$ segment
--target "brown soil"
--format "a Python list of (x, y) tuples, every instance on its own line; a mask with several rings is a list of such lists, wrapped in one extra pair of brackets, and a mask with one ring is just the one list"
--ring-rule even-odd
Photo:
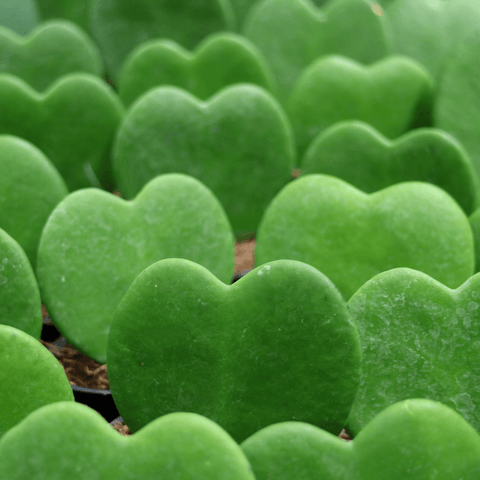
[(235, 252), (236, 256), (235, 261), (234, 274), (237, 275), (247, 271), (253, 269), (254, 265), (254, 257), (255, 239), (250, 239), (240, 242), (236, 242), (235, 247)]

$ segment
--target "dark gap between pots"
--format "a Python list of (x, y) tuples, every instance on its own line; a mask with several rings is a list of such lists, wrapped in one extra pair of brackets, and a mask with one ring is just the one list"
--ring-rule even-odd
[(84, 404), (99, 412), (109, 423), (120, 415), (115, 404), (110, 390), (93, 389), (72, 385), (72, 388), (76, 402)]

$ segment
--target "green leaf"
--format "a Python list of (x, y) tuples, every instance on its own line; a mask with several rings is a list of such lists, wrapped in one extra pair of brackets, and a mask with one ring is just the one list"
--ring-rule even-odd
[(222, 283), (203, 267), (187, 260), (173, 258), (160, 261), (147, 268), (136, 278), (118, 306), (108, 337), (107, 354), (110, 385), (116, 407), (133, 433), (160, 415), (177, 411), (189, 411), (204, 415), (218, 423), (237, 441), (242, 441), (259, 429), (276, 422), (294, 420), (309, 422), (338, 434), (347, 417), (357, 389), (360, 366), (360, 347), (358, 335), (342, 297), (330, 280), (313, 268), (300, 262), (282, 260), (257, 267), (231, 286)]
[(186, 258), (201, 264), (224, 282), (232, 282), (234, 262), (234, 238), (224, 210), (210, 190), (196, 180), (184, 175), (172, 174), (158, 177), (147, 184), (131, 203), (99, 189), (84, 189), (71, 194), (58, 204), (47, 221), (39, 245), (37, 273), (43, 301), (52, 320), (65, 337), (79, 350), (101, 363), (106, 363), (106, 350), (107, 338), (116, 307), (137, 275), (150, 264), (165, 258)]

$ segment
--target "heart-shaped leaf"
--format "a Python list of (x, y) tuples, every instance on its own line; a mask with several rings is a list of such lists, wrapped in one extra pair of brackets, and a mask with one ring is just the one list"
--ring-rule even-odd
[(440, 82), (434, 112), (434, 124), (455, 136), (462, 144), (470, 155), (477, 173), (480, 177), (480, 143), (478, 135), (478, 112), (480, 108), (480, 93), (475, 85), (480, 75), (480, 66), (478, 62), (478, 55), (480, 51), (480, 40), (477, 32), (457, 45), (456, 49), (451, 55), (445, 66)]
[(367, 193), (371, 193), (403, 181), (423, 181), (435, 184), (451, 194), (468, 215), (472, 213), (476, 207), (478, 199), (478, 182), (475, 171), (469, 156), (460, 144), (448, 134), (436, 129), (416, 129), (392, 142), (368, 124), (355, 121), (347, 121), (335, 124), (318, 135), (310, 145), (301, 163), (302, 174), (321, 173), (338, 177)]
[(454, 409), (466, 419), (476, 430), (480, 432), (480, 394), (478, 390), (480, 343), (480, 275), (475, 275), (456, 290), (451, 290), (423, 273), (413, 270), (400, 268), (377, 275), (360, 288), (351, 298), (348, 304), (359, 330), (363, 354), (363, 364), (361, 385), (348, 420), (348, 427), (354, 433), (365, 427), (382, 409), (396, 402), (409, 398), (423, 397), (442, 402)]
[(3, 475), (10, 480), (63, 480), (67, 478), (73, 480), (97, 479), (108, 480), (129, 480), (133, 479), (154, 480), (255, 480), (251, 467), (241, 449), (228, 434), (212, 421), (192, 413), (175, 413), (156, 419), (138, 433), (125, 438), (117, 432), (96, 412), (86, 405), (68, 402), (58, 402), (38, 409), (4, 435), (0, 441), (0, 461)]
[(109, 154), (114, 135), (124, 113), (124, 107), (111, 87), (104, 80), (89, 74), (78, 73), (64, 76), (43, 94), (39, 94), (20, 79), (8, 74), (0, 74), (0, 133), (18, 136), (29, 141), (39, 148), (52, 162), (63, 177), (70, 190), (96, 185), (99, 176), (102, 184), (111, 178), (109, 163)]
[(231, 3), (234, 10), (236, 19), (237, 26), (240, 30), (242, 26), (251, 9), (260, 1), (258, 0), (231, 0)]
[(300, 262), (280, 261), (258, 267), (230, 286), (224, 285), (202, 266), (177, 258), (160, 261), (147, 268), (136, 278), (118, 306), (108, 337), (107, 353), (110, 387), (119, 412), (133, 433), (160, 415), (177, 411), (190, 411), (204, 415), (218, 423), (237, 441), (242, 441), (257, 430), (275, 422), (295, 419), (312, 423), (334, 432), (341, 430), (356, 392), (360, 366), (359, 339), (342, 297), (333, 284), (322, 274), (313, 268)]
[(62, 76), (76, 72), (84, 72), (96, 75), (101, 75), (103, 68), (101, 57), (96, 47), (88, 36), (79, 28), (70, 22), (57, 20), (43, 23), (39, 26), (27, 37), (22, 37), (6, 28), (0, 28), (0, 72), (18, 76), (36, 90), (42, 91), (50, 87), (53, 82)]
[[(395, 0), (376, 0), (378, 1), (372, 4), (372, 9), (377, 15), (382, 16), (383, 14), (383, 9), (381, 13), (378, 9), (374, 7), (378, 5), (382, 7), (387, 5), (393, 1)], [(317, 6), (322, 6), (327, 3), (328, 0), (312, 0), (314, 4), (319, 5)]]
[(313, 139), (323, 130), (337, 122), (348, 120), (359, 120), (369, 124), (390, 139), (396, 138), (415, 126), (427, 126), (430, 122), (430, 115), (433, 87), (433, 80), (421, 65), (405, 57), (389, 57), (371, 66), (366, 67), (347, 58), (335, 56), (330, 56), (318, 60), (305, 70), (297, 81), (287, 105), (287, 111), (294, 127), (299, 152), (303, 154)]
[(389, 187), (373, 194), (367, 195), (339, 179), (325, 175), (311, 174), (296, 179), (278, 194), (267, 209), (260, 225), (256, 242), (255, 261), (257, 265), (278, 259), (289, 259), (302, 261), (320, 270), (331, 279), (347, 299), (368, 280), (377, 274), (396, 267), (409, 267), (426, 273), (451, 288), (456, 288), (473, 275), (474, 265), (474, 251), (472, 234), (468, 219), (455, 201), (446, 193), (436, 186), (421, 182), (406, 182)]
[(256, 480), (311, 480), (340, 480), (359, 479), (353, 467), (353, 444), (341, 439), (336, 435), (310, 424), (296, 421), (273, 424), (258, 431), (241, 443), (241, 447), (252, 466)]
[[(32, 412), (45, 405), (55, 402), (63, 401), (74, 402), (73, 392), (67, 377), (60, 363), (39, 341), (23, 331), (8, 325), (0, 324), (0, 439), (10, 429), (20, 422)], [(2, 458), (0, 462), (2, 466), (2, 477), (9, 478), (4, 469), (5, 465)], [(0, 285), (0, 291), (4, 287)]]
[(61, 18), (77, 24), (86, 32), (90, 32), (90, 8), (94, 0), (63, 0), (60, 2), (57, 0), (36, 0), (41, 18), (44, 20)]
[(99, 189), (84, 189), (69, 195), (55, 208), (48, 220), (40, 241), (37, 273), (43, 301), (54, 323), (66, 338), (81, 351), (101, 363), (105, 363), (107, 338), (115, 309), (135, 277), (150, 264), (165, 258), (186, 258), (202, 265), (223, 281), (230, 283), (233, 276), (234, 256), (234, 238), (225, 213), (218, 201), (206, 187), (193, 178), (177, 174), (169, 174), (150, 181), (133, 201), (129, 202)]
[(424, 65), (437, 80), (441, 77), (445, 64), (451, 57), (453, 50), (458, 46), (462, 45), (466, 37), (478, 30), (480, 19), (480, 3), (475, 0), (457, 0), (453, 2), (442, 0), (392, 0), (386, 6), (386, 15), (388, 19), (391, 31), (392, 49), (394, 53), (405, 55), (418, 61)]
[(93, 0), (91, 7), (90, 23), (93, 36), (99, 46), (110, 74), (114, 80), (127, 56), (136, 46), (147, 40), (157, 38), (167, 38), (177, 42), (185, 48), (192, 48), (208, 35), (218, 31), (232, 30), (235, 26), (235, 20), (233, 10), (229, 0), (182, 0), (181, 2), (168, 0)]
[(319, 479), (326, 480), (401, 480), (452, 479), (475, 480), (480, 474), (480, 438), (476, 431), (460, 416), (450, 408), (432, 400), (415, 398), (399, 402), (385, 409), (352, 441), (348, 443), (314, 426), (299, 422), (286, 422), (267, 427), (248, 438), (241, 446), (251, 464), (257, 480), (315, 480)]
[(34, 270), (36, 266), (37, 251), (41, 233), (49, 215), (54, 208), (68, 193), (64, 180), (48, 158), (34, 145), (18, 137), (6, 135), (0, 135), (0, 227), (16, 240), (27, 255)]
[(211, 189), (225, 209), (236, 235), (255, 233), (264, 210), (275, 195), (291, 178), (295, 160), (293, 133), (285, 113), (271, 95), (259, 87), (252, 85), (236, 85), (223, 90), (204, 104), (184, 90), (172, 87), (160, 87), (147, 93), (132, 106), (119, 129), (113, 149), (113, 167), (120, 191), (127, 199), (133, 197), (147, 181), (159, 174), (176, 172), (190, 175), (198, 179)]
[(25, 332), (38, 340), (40, 339), (42, 328), (41, 302), (39, 288), (31, 265), (25, 253), (17, 242), (6, 232), (0, 228), (0, 324), (12, 326)]
[(320, 57), (332, 54), (343, 55), (366, 64), (379, 60), (390, 53), (390, 46), (387, 40), (385, 24), (383, 18), (373, 13), (370, 0), (336, 0), (331, 2), (321, 11), (309, 0), (264, 0), (253, 7), (245, 22), (243, 32), (259, 49), (270, 64), (279, 84), (279, 98), (283, 101), (287, 100), (296, 81), (304, 69)]
[(475, 249), (475, 273), (480, 272), (480, 207), (469, 217), (470, 224), (473, 234)]
[(154, 87), (164, 85), (176, 86), (189, 91), (198, 98), (205, 100), (223, 88), (236, 83), (250, 83), (258, 85), (269, 91), (273, 90), (273, 79), (263, 58), (253, 44), (243, 37), (230, 33), (218, 33), (208, 37), (199, 44), (192, 54), (178, 44), (169, 40), (153, 40), (142, 44), (129, 55), (124, 64), (118, 80), (119, 95), (124, 104), (129, 106), (144, 93)]
[(35, 0), (2, 0), (0, 3), (0, 25), (8, 28), (20, 35), (27, 35), (40, 21)]

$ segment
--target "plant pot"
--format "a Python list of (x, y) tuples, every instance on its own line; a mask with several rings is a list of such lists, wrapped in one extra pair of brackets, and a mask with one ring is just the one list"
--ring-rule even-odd
[(99, 413), (109, 422), (117, 418), (119, 414), (112, 397), (110, 390), (102, 389), (94, 389), (72, 385), (72, 389), (77, 403), (81, 403), (86, 405), (97, 411)]
[[(58, 330), (53, 324), (51, 320), (48, 315), (43, 317), (43, 324), (41, 336), (41, 339), (46, 342), (53, 343), (61, 337), (61, 333)], [(42, 306), (44, 309), (43, 305)]]

